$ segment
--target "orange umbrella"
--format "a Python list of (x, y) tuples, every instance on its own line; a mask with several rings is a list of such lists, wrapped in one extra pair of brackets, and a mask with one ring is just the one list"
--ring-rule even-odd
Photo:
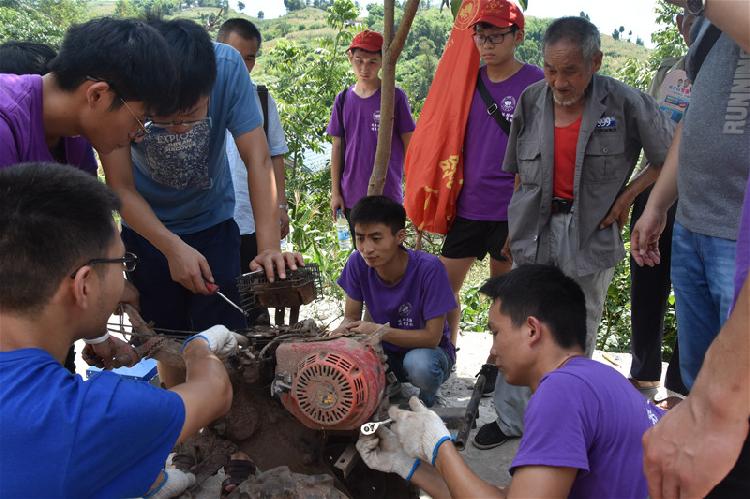
[(455, 19), (451, 34), (437, 68), (435, 76), (407, 151), (405, 159), (405, 207), (407, 214), (419, 231), (446, 234), (455, 218), (457, 201), (463, 182), (463, 146), (466, 124), (476, 84), (477, 73), (479, 69), (479, 54), (474, 43), (472, 26), (478, 14), (480, 5), (493, 0), (464, 0)]

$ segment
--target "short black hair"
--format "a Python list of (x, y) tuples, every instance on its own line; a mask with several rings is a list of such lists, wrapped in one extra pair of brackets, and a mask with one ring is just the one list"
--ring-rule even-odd
[(579, 347), (585, 351), (586, 339), (586, 317), (585, 296), (580, 286), (555, 266), (539, 264), (528, 264), (520, 266), (506, 274), (490, 279), (483, 284), (479, 291), (495, 301), (500, 300), (500, 312), (510, 317), (512, 324), (517, 328), (525, 323), (528, 317), (532, 316), (548, 325), (557, 344), (564, 348)]
[(351, 225), (354, 227), (357, 223), (364, 224), (382, 223), (388, 226), (393, 234), (405, 228), (406, 215), (404, 207), (385, 196), (378, 195), (364, 197), (357, 202), (351, 211), (350, 216)]
[(17, 75), (28, 74), (34, 74), (43, 75), (48, 72), (48, 62), (57, 55), (55, 50), (49, 45), (42, 43), (19, 41), (10, 41), (0, 45), (0, 73), (17, 74)]
[(57, 290), (62, 279), (67, 279), (76, 266), (94, 258), (101, 258), (117, 236), (112, 213), (119, 208), (119, 201), (116, 195), (98, 179), (70, 166), (53, 163), (25, 163), (0, 170), (0, 272), (0, 310), (24, 313), (37, 311), (44, 307)]
[(216, 80), (217, 68), (213, 44), (208, 33), (204, 28), (193, 21), (186, 19), (165, 20), (158, 17), (148, 17), (147, 23), (161, 33), (169, 46), (170, 57), (177, 68), (178, 77), (177, 102), (177, 110), (184, 111), (193, 107), (200, 98), (209, 95)]
[[(167, 115), (175, 112), (174, 88), (177, 72), (166, 42), (156, 30), (141, 21), (103, 17), (73, 26), (67, 31), (57, 56), (49, 64), (49, 71), (55, 74), (58, 85), (64, 90), (73, 91), (88, 79), (106, 81), (117, 95), (125, 101), (142, 101), (148, 114)], [(117, 108), (121, 103), (116, 99), (113, 105)]]
[(263, 40), (260, 32), (254, 24), (248, 20), (241, 18), (232, 18), (224, 22), (218, 31), (217, 40), (220, 42), (224, 43), (231, 32), (236, 33), (246, 40), (256, 39), (259, 49)]
[(600, 33), (597, 27), (588, 20), (580, 16), (568, 16), (559, 18), (554, 21), (549, 25), (544, 34), (542, 40), (542, 50), (544, 51), (547, 45), (552, 45), (564, 40), (569, 41), (580, 47), (584, 61), (591, 61), (596, 54), (600, 51)]

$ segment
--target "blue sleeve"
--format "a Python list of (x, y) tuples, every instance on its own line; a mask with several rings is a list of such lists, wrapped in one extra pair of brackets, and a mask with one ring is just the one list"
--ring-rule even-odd
[(95, 490), (100, 497), (139, 497), (145, 493), (157, 477), (178, 438), (185, 420), (185, 409), (181, 398), (175, 393), (151, 386), (143, 382), (124, 380), (114, 374), (105, 372), (82, 384), (84, 388), (79, 402), (80, 416), (77, 424), (65, 488), (68, 497), (89, 497)]
[(588, 411), (592, 410), (594, 396), (587, 385), (574, 376), (554, 373), (542, 382), (529, 401), (524, 417), (524, 432), (516, 455), (511, 465), (511, 473), (522, 466), (542, 466), (576, 468), (589, 471), (588, 449), (593, 439), (593, 424)]
[(272, 96), (269, 93), (268, 98), (268, 117), (269, 121), (268, 128), (268, 139), (270, 155), (273, 156), (277, 156), (285, 154), (289, 151), (285, 138), (284, 131), (280, 119), (276, 103)]
[(262, 116), (255, 99), (256, 90), (242, 59), (240, 55), (235, 49), (217, 52), (217, 68), (222, 67), (225, 73), (224, 78), (224, 104), (227, 110), (227, 120), (226, 127), (232, 134), (236, 138), (261, 126), (262, 122)]
[(364, 296), (362, 290), (361, 274), (360, 270), (364, 262), (358, 251), (354, 251), (349, 257), (342, 273), (337, 282), (349, 298), (360, 302), (364, 302)]
[(423, 288), (422, 297), (422, 315), (426, 321), (443, 315), (457, 307), (445, 266), (434, 256), (423, 275), (422, 284)]

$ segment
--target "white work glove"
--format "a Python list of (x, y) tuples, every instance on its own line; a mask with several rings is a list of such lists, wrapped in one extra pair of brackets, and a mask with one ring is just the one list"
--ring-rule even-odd
[(207, 342), (212, 353), (222, 358), (237, 352), (239, 344), (237, 334), (230, 331), (224, 325), (216, 325), (204, 331), (188, 338), (183, 344), (183, 351), (191, 341), (201, 338)]
[(176, 497), (181, 495), (186, 489), (195, 484), (196, 479), (194, 474), (184, 472), (178, 469), (165, 469), (162, 474), (163, 480), (160, 484), (154, 487), (152, 491), (145, 495), (143, 499), (167, 499)]
[(413, 473), (419, 465), (419, 460), (407, 455), (397, 437), (391, 430), (384, 426), (379, 426), (375, 435), (369, 436), (360, 435), (356, 447), (365, 463), (369, 468), (388, 473), (395, 473), (409, 481)]
[(433, 411), (426, 408), (416, 396), (412, 396), (409, 401), (410, 410), (401, 410), (392, 405), (389, 410), (389, 416), (395, 422), (390, 427), (402, 444), (407, 455), (417, 458), (434, 465), (434, 460), (437, 455), (437, 450), (441, 444), (451, 439), (450, 433), (439, 416)]

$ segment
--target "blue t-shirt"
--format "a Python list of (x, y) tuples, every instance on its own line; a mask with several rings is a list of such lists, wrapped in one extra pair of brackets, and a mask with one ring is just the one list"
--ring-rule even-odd
[(617, 371), (596, 361), (583, 357), (573, 357), (561, 367), (546, 374), (530, 399), (524, 417), (524, 433), (511, 466), (511, 473), (522, 466), (542, 466), (575, 468), (579, 470), (570, 492), (569, 498), (596, 498), (609, 497), (642, 499), (648, 495), (643, 466), (642, 435), (651, 427), (656, 424), (664, 413), (649, 402)]
[[(408, 250), (408, 262), (404, 276), (396, 284), (390, 285), (384, 282), (377, 274), (376, 270), (368, 266), (360, 253), (356, 251), (351, 254), (341, 275), (337, 282), (351, 299), (365, 303), (374, 322), (382, 324), (388, 323), (394, 328), (407, 330), (422, 329), (430, 319), (446, 314), (457, 307), (445, 267), (436, 256), (421, 251)], [(439, 345), (454, 362), (456, 350), (450, 340), (450, 329), (446, 319), (444, 323), (442, 338)], [(410, 350), (382, 341), (383, 348), (387, 351), (396, 352), (404, 352)]]
[(44, 497), (97, 497), (141, 497), (155, 481), (178, 437), (185, 420), (184, 404), (177, 394), (141, 382), (124, 380), (112, 373), (105, 372), (88, 381), (70, 373), (48, 353), (39, 349), (22, 349), (9, 352), (0, 352), (0, 498)]
[(185, 134), (151, 132), (141, 142), (132, 146), (133, 172), (136, 189), (146, 200), (161, 222), (171, 231), (178, 234), (191, 234), (204, 230), (233, 217), (234, 209), (234, 192), (225, 149), (226, 129), (236, 138), (262, 125), (262, 117), (255, 100), (255, 88), (239, 53), (231, 46), (215, 42), (214, 51), (216, 56), (217, 76), (210, 95), (208, 116), (211, 123), (201, 123)]

